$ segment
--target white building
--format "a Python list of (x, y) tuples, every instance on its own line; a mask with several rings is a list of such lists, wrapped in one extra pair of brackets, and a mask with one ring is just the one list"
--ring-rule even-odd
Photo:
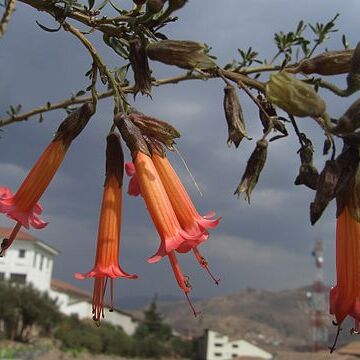
[[(92, 294), (82, 289), (65, 282), (56, 279), (52, 279), (52, 274), (54, 257), (59, 254), (59, 251), (24, 231), (20, 231), (16, 239), (6, 253), (4, 257), (0, 257), (0, 280), (7, 280), (21, 284), (30, 284), (35, 288), (43, 292), (47, 292), (51, 298), (56, 299), (60, 311), (67, 315), (77, 315), (80, 319), (91, 318), (92, 314), (91, 308)], [(135, 331), (138, 324), (137, 320), (130, 314), (116, 309), (111, 313), (107, 307), (105, 310), (105, 318), (102, 320), (117, 326), (121, 326), (128, 335), (132, 335)], [(13, 228), (8, 228), (0, 227), (0, 238), (8, 237)]]
[(202, 360), (224, 360), (248, 358), (261, 359), (269, 360), (273, 358), (273, 355), (260, 348), (244, 340), (230, 340), (228, 336), (223, 335), (214, 331), (206, 330), (205, 333), (199, 342), (199, 351), (198, 358)]

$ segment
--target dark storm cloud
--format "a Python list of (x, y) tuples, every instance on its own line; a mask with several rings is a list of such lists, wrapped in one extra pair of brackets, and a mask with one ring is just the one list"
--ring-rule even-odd
[[(203, 252), (208, 256), (214, 270), (222, 276), (221, 287), (213, 287), (190, 255), (180, 257), (186, 274), (191, 274), (195, 296), (206, 296), (237, 291), (239, 287), (281, 288), (306, 284), (312, 281), (312, 261), (310, 253), (315, 238), (325, 239), (327, 271), (329, 279), (333, 276), (334, 250), (334, 208), (329, 209), (316, 227), (309, 226), (308, 207), (313, 195), (308, 189), (292, 186), (300, 162), (295, 154), (299, 146), (293, 137), (270, 144), (268, 160), (252, 198), (250, 207), (242, 198), (236, 199), (233, 194), (255, 143), (244, 140), (238, 150), (226, 147), (227, 131), (222, 107), (223, 85), (220, 80), (195, 81), (153, 89), (153, 99), (137, 97), (136, 106), (139, 110), (174, 124), (183, 134), (177, 145), (204, 193), (203, 198), (198, 195), (179, 159), (175, 156), (170, 156), (202, 213), (214, 210), (223, 218), (220, 226), (214, 232)], [(88, 271), (93, 262), (104, 169), (105, 138), (112, 115), (112, 101), (107, 99), (99, 104), (98, 112), (71, 147), (65, 162), (41, 201), (45, 208), (44, 218), (50, 222), (47, 228), (34, 234), (62, 251), (55, 264), (55, 275), (71, 282), (74, 271)], [(346, 8), (342, 8), (338, 1), (247, 1), (231, 0), (220, 2), (216, 0), (192, 1), (179, 12), (180, 22), (169, 25), (167, 34), (177, 39), (192, 39), (208, 43), (222, 65), (238, 56), (236, 49), (252, 46), (264, 57), (270, 58), (273, 53), (272, 37), (275, 30), (291, 31), (302, 18), (306, 22), (327, 21), (337, 13), (342, 13), (337, 26), (342, 30), (330, 44), (339, 49), (342, 32), (347, 33), (352, 44), (357, 42), (353, 29), (356, 25), (359, 6), (356, 1), (349, 1)], [(35, 24), (36, 19), (48, 26), (55, 25), (49, 17), (19, 3), (8, 32), (0, 44), (0, 111), (3, 116), (8, 105), (22, 103), (24, 110), (52, 101), (60, 100), (87, 86), (84, 75), (92, 61), (76, 40), (63, 31), (53, 34), (43, 32)], [(146, 259), (156, 251), (159, 241), (140, 198), (135, 199), (125, 196), (124, 203), (121, 260), (126, 271), (139, 273), (141, 279), (134, 281), (119, 281), (120, 294), (178, 293), (167, 260), (155, 265), (146, 265)], [(7, 184), (14, 190), (49, 141), (66, 112), (59, 111), (45, 115), (46, 122), (39, 124), (35, 119), (6, 128), (0, 143), (0, 184)], [(261, 134), (256, 107), (244, 95), (240, 94), (250, 135), (255, 139)], [(318, 154), (322, 147), (322, 133), (309, 119), (300, 119), (300, 127), (311, 131)], [(121, 66), (121, 61), (95, 37), (91, 36), (105, 59), (112, 66)], [(330, 113), (339, 117), (351, 100), (343, 101), (330, 97)], [(165, 77), (179, 73), (176, 69), (152, 63), (155, 75)], [(318, 155), (319, 167), (324, 160)], [(88, 280), (83, 286), (91, 286)]]

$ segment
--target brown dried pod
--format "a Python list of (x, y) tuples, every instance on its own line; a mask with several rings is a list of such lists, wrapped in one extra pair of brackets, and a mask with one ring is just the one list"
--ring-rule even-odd
[(306, 145), (302, 146), (299, 152), (301, 161), (301, 165), (299, 170), (299, 174), (295, 180), (295, 185), (305, 185), (311, 189), (316, 190), (319, 176), (318, 170), (316, 168), (313, 164), (313, 148), (310, 140)]
[(360, 89), (360, 42), (359, 42), (356, 47), (351, 58), (350, 69), (347, 79), (348, 89), (349, 92), (352, 93)]
[(126, 143), (134, 160), (138, 151), (140, 151), (149, 156), (150, 154), (146, 141), (143, 136), (140, 130), (129, 118), (126, 114), (118, 113), (114, 118), (114, 122), (120, 132), (122, 137)]
[(347, 50), (335, 51), (330, 51), (324, 52), (310, 59), (304, 59), (299, 65), (297, 69), (304, 74), (311, 74), (315, 73), (321, 75), (334, 75), (348, 73), (350, 69), (351, 58), (353, 54), (354, 50), (352, 49), (345, 49)]
[(137, 6), (141, 6), (145, 4), (147, 0), (133, 0), (133, 1)]
[(84, 105), (70, 113), (68, 116), (60, 125), (54, 136), (54, 141), (62, 139), (61, 140), (66, 146), (70, 146), (71, 142), (77, 137), (87, 124), (94, 112), (94, 106), (90, 103), (85, 103)]
[(320, 217), (330, 201), (336, 197), (337, 201), (337, 216), (341, 213), (348, 200), (348, 192), (351, 188), (358, 168), (359, 160), (359, 152), (358, 147), (349, 146), (345, 146), (341, 154), (334, 160), (328, 160), (325, 165), (325, 166), (319, 177), (318, 186), (314, 201), (310, 206), (310, 213), (311, 223), (314, 224)]
[(228, 138), (227, 143), (230, 147), (233, 142), (236, 148), (237, 148), (244, 137), (249, 138), (247, 135), (243, 113), (238, 96), (237, 95), (235, 87), (231, 85), (227, 85), (224, 89), (224, 107), (225, 115), (228, 127)]
[(139, 91), (143, 94), (150, 95), (151, 93), (151, 81), (152, 83), (151, 75), (151, 71), (148, 63), (148, 59), (146, 53), (145, 47), (143, 43), (140, 38), (137, 37), (129, 41), (130, 48), (129, 55), (129, 59), (134, 75), (135, 85), (134, 92), (135, 96)]
[(153, 117), (147, 116), (139, 112), (135, 111), (131, 113), (130, 112), (129, 117), (134, 124), (138, 127), (145, 136), (153, 138), (162, 143), (168, 148), (172, 150), (175, 143), (175, 139), (180, 137), (181, 135), (173, 126), (164, 121), (162, 121)]
[(147, 0), (146, 5), (146, 13), (153, 14), (155, 14), (161, 11), (164, 5), (165, 0)]
[(174, 65), (186, 69), (192, 70), (196, 68), (201, 69), (205, 69), (214, 68), (216, 65), (214, 61), (206, 54), (206, 50), (204, 45), (196, 42), (190, 41), (168, 40), (162, 40), (157, 42), (149, 44), (147, 47), (147, 53), (150, 59), (170, 65)]
[(333, 133), (338, 135), (345, 134), (349, 134), (353, 132), (360, 127), (360, 98), (353, 103), (339, 119), (337, 124), (332, 130)]
[(336, 160), (328, 160), (325, 164), (324, 168), (320, 174), (318, 181), (317, 190), (314, 201), (310, 205), (310, 221), (313, 226), (321, 216), (323, 212), (331, 200), (335, 198), (336, 194), (335, 190), (337, 186), (340, 174), (340, 169)]
[(118, 182), (120, 188), (123, 182), (124, 161), (124, 157), (119, 136), (114, 133), (112, 133), (107, 136), (106, 157), (106, 167), (105, 184), (111, 175), (115, 175)]
[(256, 147), (249, 159), (247, 163), (245, 171), (243, 175), (240, 183), (234, 193), (234, 195), (237, 194), (239, 198), (241, 193), (244, 193), (245, 200), (247, 200), (250, 204), (250, 196), (257, 183), (262, 170), (265, 164), (267, 156), (268, 141), (266, 139), (262, 139), (257, 142)]

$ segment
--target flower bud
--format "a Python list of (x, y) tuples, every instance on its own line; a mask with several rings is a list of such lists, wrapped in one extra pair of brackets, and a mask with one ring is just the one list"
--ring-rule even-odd
[(126, 143), (130, 151), (133, 158), (134, 159), (139, 151), (149, 156), (150, 154), (148, 147), (144, 138), (141, 132), (137, 126), (131, 121), (127, 115), (123, 114), (117, 114), (114, 118), (114, 122), (120, 132), (122, 137)]
[(347, 78), (348, 90), (348, 92), (352, 93), (359, 90), (360, 88), (360, 42), (359, 42), (356, 47), (354, 51), (351, 59), (350, 68), (349, 74)]
[(269, 80), (266, 85), (266, 96), (269, 100), (269, 101), (278, 106), (286, 112), (295, 116), (304, 117), (308, 116), (319, 117), (325, 112), (326, 106), (324, 102), (311, 86), (296, 78), (290, 75), (286, 71), (282, 71), (271, 75)]
[(345, 134), (343, 135), (349, 134), (353, 132), (358, 128), (360, 127), (360, 98), (353, 103), (339, 119), (337, 124), (332, 130), (333, 133), (338, 135), (341, 134)]
[(164, 5), (164, 0), (147, 0), (146, 5), (146, 13), (151, 14), (155, 14), (161, 11)]
[(201, 69), (208, 69), (216, 66), (215, 62), (206, 54), (204, 45), (196, 42), (190, 41), (162, 40), (157, 42), (149, 44), (147, 48), (147, 52), (150, 59), (170, 65), (174, 65), (186, 69), (192, 70), (196, 68)]
[(141, 6), (144, 5), (147, 0), (133, 0), (133, 1), (137, 6)]
[(134, 92), (135, 96), (139, 91), (143, 94), (150, 95), (151, 91), (151, 70), (150, 70), (146, 53), (145, 48), (141, 40), (137, 37), (129, 41), (130, 47), (129, 58), (132, 69), (134, 73), (135, 85)]
[(304, 74), (311, 74), (315, 73), (321, 75), (332, 75), (343, 74), (349, 72), (351, 59), (354, 49), (348, 49), (347, 50), (337, 51), (330, 51), (322, 53), (312, 58), (308, 59), (304, 59), (299, 65), (298, 70)]
[(169, 9), (171, 9), (171, 12), (175, 11), (181, 8), (186, 4), (187, 0), (168, 0), (169, 4)]
[(132, 112), (129, 116), (130, 120), (136, 125), (145, 136), (152, 138), (165, 145), (167, 148), (172, 149), (175, 142), (174, 138), (175, 139), (180, 137), (181, 135), (174, 127), (166, 122), (157, 119), (143, 114), (139, 112)]
[(225, 115), (228, 127), (228, 138), (227, 143), (230, 147), (233, 142), (236, 148), (237, 148), (244, 137), (248, 138), (245, 126), (245, 123), (242, 110), (239, 99), (237, 95), (235, 87), (231, 85), (227, 85), (224, 89), (224, 107)]
[(268, 141), (266, 139), (262, 139), (257, 142), (256, 147), (249, 159), (247, 163), (246, 168), (239, 185), (235, 191), (233, 195), (237, 194), (239, 198), (241, 193), (245, 193), (244, 195), (246, 200), (250, 203), (250, 196), (258, 181), (261, 172), (265, 164), (267, 156)]
[(94, 108), (92, 104), (86, 102), (84, 105), (70, 113), (66, 119), (61, 123), (58, 129), (55, 134), (54, 141), (60, 140), (65, 144), (63, 145), (69, 146), (73, 140), (77, 137), (87, 124), (94, 112)]

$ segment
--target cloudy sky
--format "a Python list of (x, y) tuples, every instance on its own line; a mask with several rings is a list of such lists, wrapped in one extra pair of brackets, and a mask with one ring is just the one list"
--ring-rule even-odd
[[(202, 198), (196, 191), (177, 156), (170, 157), (202, 214), (214, 209), (224, 219), (202, 248), (215, 273), (221, 277), (221, 285), (214, 286), (190, 254), (179, 257), (184, 271), (191, 277), (194, 297), (215, 296), (235, 292), (246, 287), (276, 290), (309, 284), (314, 278), (313, 260), (310, 255), (315, 239), (323, 239), (325, 248), (326, 278), (330, 284), (334, 281), (335, 209), (331, 207), (314, 227), (310, 226), (308, 210), (313, 195), (308, 189), (292, 185), (298, 170), (299, 160), (296, 154), (299, 145), (291, 132), (289, 137), (271, 144), (267, 162), (250, 205), (232, 195), (255, 143), (244, 141), (237, 150), (226, 146), (227, 130), (223, 113), (223, 84), (219, 79), (169, 85), (153, 89), (153, 99), (137, 97), (135, 106), (143, 112), (170, 122), (181, 131), (182, 137), (178, 142), (178, 147), (202, 190)], [(237, 57), (237, 48), (255, 47), (262, 58), (274, 55), (273, 32), (294, 30), (299, 20), (326, 22), (337, 13), (342, 14), (337, 22), (339, 31), (327, 45), (330, 49), (341, 48), (341, 35), (345, 32), (351, 45), (355, 47), (360, 5), (357, 0), (346, 0), (346, 6), (335, 0), (255, 0), (251, 1), (235, 0), (192, 0), (178, 14), (180, 21), (167, 27), (166, 33), (170, 38), (195, 40), (208, 43), (221, 66)], [(99, 210), (103, 185), (105, 139), (112, 117), (112, 101), (106, 100), (100, 103), (97, 113), (70, 149), (66, 159), (41, 201), (44, 208), (44, 219), (50, 223), (44, 230), (30, 232), (61, 251), (55, 263), (55, 277), (90, 289), (91, 280), (81, 282), (73, 279), (73, 272), (85, 272), (92, 267), (94, 255)], [(50, 17), (18, 2), (17, 10), (13, 17), (6, 35), (0, 42), (0, 116), (4, 117), (8, 106), (20, 103), (27, 110), (50, 101), (59, 101), (88, 85), (84, 75), (91, 63), (89, 56), (76, 39), (63, 31), (47, 34), (36, 25), (35, 19), (50, 27), (57, 26)], [(130, 198), (126, 195), (124, 201), (121, 254), (121, 262), (125, 270), (140, 275), (138, 280), (118, 280), (118, 295), (180, 294), (166, 259), (157, 264), (149, 265), (145, 260), (157, 250), (159, 239), (151, 223), (141, 198)], [(6, 127), (0, 140), (0, 184), (16, 190), (64, 117), (64, 111), (45, 114), (45, 120), (41, 125), (35, 117), (23, 123)], [(261, 135), (257, 110), (244, 94), (240, 94), (250, 135), (255, 139)], [(316, 149), (316, 161), (319, 167), (323, 164), (321, 131), (313, 125), (311, 118), (299, 119), (299, 126), (310, 133)], [(355, 98), (340, 100), (326, 92), (321, 92), (328, 102), (329, 111), (334, 118), (341, 115)], [(123, 63), (110, 49), (103, 46), (97, 37), (90, 36), (109, 65), (119, 66)], [(181, 72), (168, 67), (152, 63), (155, 76), (164, 77)], [(1, 216), (0, 225), (8, 225), (12, 223)], [(337, 80), (342, 87), (345, 83), (344, 76)], [(131, 2), (122, 0), (118, 4), (126, 6)]]

